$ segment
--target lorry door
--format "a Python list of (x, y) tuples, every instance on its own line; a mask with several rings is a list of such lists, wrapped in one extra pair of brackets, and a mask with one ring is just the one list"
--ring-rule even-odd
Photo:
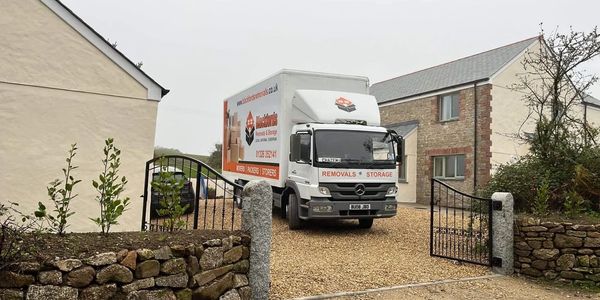
[(300, 193), (299, 197), (304, 198), (310, 197), (309, 195), (310, 177), (312, 169), (312, 133), (307, 131), (305, 132), (299, 132), (293, 135), (291, 139), (292, 143), (289, 168), (288, 169), (288, 178), (296, 183)]

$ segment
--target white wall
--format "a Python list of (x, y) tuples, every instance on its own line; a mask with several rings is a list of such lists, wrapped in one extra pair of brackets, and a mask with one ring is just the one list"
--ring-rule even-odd
[(398, 182), (397, 185), (398, 189), (398, 193), (396, 198), (398, 202), (416, 203), (417, 177), (417, 141), (418, 129), (414, 129), (411, 133), (404, 137), (405, 145), (405, 154), (407, 157), (405, 162), (406, 164), (406, 182)]
[(73, 162), (80, 167), (74, 171), (75, 178), (83, 181), (74, 189), (79, 195), (70, 206), (77, 213), (70, 219), (71, 231), (94, 231), (98, 229), (89, 218), (98, 216), (99, 206), (94, 198), (96, 194), (90, 182), (96, 178), (101, 170), (102, 149), (106, 138), (113, 137), (117, 146), (122, 150), (122, 161), (121, 174), (127, 177), (129, 181), (125, 195), (131, 198), (132, 204), (121, 220), (121, 226), (116, 226), (115, 230), (139, 230), (141, 219), (141, 201), (139, 197), (143, 192), (143, 185), (145, 161), (153, 156), (156, 116), (158, 101), (147, 101), (147, 90), (37, 0), (12, 1), (0, 0), (0, 35), (2, 39), (0, 46), (0, 149), (0, 202), (12, 201), (20, 203), (20, 209), (31, 213), (37, 206), (38, 201), (43, 201), (50, 208), (46, 193), (46, 185), (55, 178), (60, 178), (69, 145), (76, 142), (80, 148)]

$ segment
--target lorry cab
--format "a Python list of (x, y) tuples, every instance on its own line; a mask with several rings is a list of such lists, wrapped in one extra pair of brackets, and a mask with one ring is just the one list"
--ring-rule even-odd
[[(374, 218), (391, 217), (396, 214), (397, 145), (398, 141), (394, 133), (380, 127), (360, 125), (307, 123), (294, 126), (290, 140), (290, 149), (288, 173), (286, 184), (289, 193), (293, 191), (293, 205), (299, 208), (297, 212), (290, 211), (290, 206), (286, 208), (288, 222), (302, 222), (299, 220), (322, 219), (359, 219), (360, 227), (371, 227)], [(290, 224), (294, 227), (300, 224)]]

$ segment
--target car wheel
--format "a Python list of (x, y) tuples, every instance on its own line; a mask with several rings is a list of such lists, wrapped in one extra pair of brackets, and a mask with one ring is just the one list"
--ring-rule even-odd
[(294, 194), (290, 194), (289, 197), (289, 201), (287, 207), (288, 226), (290, 230), (294, 230), (299, 229), (302, 227), (302, 221), (299, 217), (299, 208), (297, 196)]
[(366, 219), (359, 219), (359, 228), (368, 229), (372, 227), (374, 219), (370, 218)]

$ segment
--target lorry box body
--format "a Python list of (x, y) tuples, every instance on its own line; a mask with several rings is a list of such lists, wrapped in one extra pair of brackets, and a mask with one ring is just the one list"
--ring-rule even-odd
[(290, 194), (297, 205), (298, 219), (305, 220), (324, 218), (359, 218), (367, 225), (373, 218), (394, 216), (396, 212), (395, 190), (397, 175), (395, 146), (399, 143), (387, 129), (380, 126), (379, 110), (375, 98), (368, 94), (369, 81), (366, 77), (329, 74), (288, 70), (283, 70), (224, 101), (222, 167), (224, 176), (242, 183), (252, 180), (266, 180), (273, 188), (275, 206), (282, 208), (287, 215)]

